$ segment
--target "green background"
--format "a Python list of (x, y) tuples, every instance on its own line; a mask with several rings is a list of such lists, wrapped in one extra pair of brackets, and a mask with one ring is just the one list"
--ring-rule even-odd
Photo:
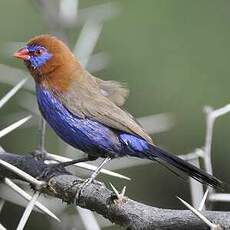
[[(205, 126), (205, 116), (203, 112), (203, 106), (208, 105), (218, 108), (230, 102), (229, 79), (230, 71), (230, 0), (147, 0), (143, 1), (129, 0), (120, 0), (121, 13), (104, 24), (103, 30), (96, 49), (98, 51), (105, 51), (111, 56), (111, 62), (106, 69), (96, 74), (98, 77), (126, 82), (131, 92), (126, 104), (125, 108), (137, 117), (159, 113), (170, 112), (174, 115), (175, 126), (169, 131), (152, 137), (156, 143), (172, 152), (180, 154), (190, 152), (204, 144)], [(177, 195), (189, 201), (189, 186), (164, 169), (155, 164), (119, 171), (131, 177), (132, 182), (116, 181), (112, 182), (118, 186), (127, 185), (127, 195), (136, 200), (155, 206), (167, 208), (183, 208), (176, 198)], [(5, 43), (11, 41), (25, 41), (35, 35), (49, 32), (40, 13), (29, 0), (9, 0), (0, 2), (0, 47), (2, 51)], [(226, 115), (218, 119), (214, 130), (212, 154), (214, 172), (216, 176), (230, 183), (229, 169), (230, 157), (229, 151), (230, 147), (230, 115)], [(32, 128), (19, 129), (0, 140), (3, 147), (10, 152), (24, 153), (32, 151), (36, 145), (36, 127)], [(20, 217), (22, 209), (12, 205), (8, 205), (1, 214), (1, 222), (12, 228)], [(1, 128), (5, 125), (4, 118), (13, 112), (22, 111), (21, 107), (16, 104), (16, 100), (12, 99), (1, 111)], [(57, 145), (58, 139), (50, 129), (47, 138), (47, 150), (58, 153)], [(0, 52), (1, 63), (25, 69), (23, 65), (11, 57), (7, 57)], [(35, 221), (44, 220), (43, 216), (34, 214), (28, 223), (28, 229), (41, 229), (41, 225), (36, 228)], [(66, 30), (73, 46), (78, 34), (79, 27)], [(80, 8), (110, 1), (97, 1), (80, 1)], [(0, 84), (0, 96), (4, 95), (11, 87)], [(215, 209), (229, 209), (229, 204), (214, 204)], [(46, 228), (49, 222), (43, 221)], [(103, 178), (107, 181), (111, 178)]]

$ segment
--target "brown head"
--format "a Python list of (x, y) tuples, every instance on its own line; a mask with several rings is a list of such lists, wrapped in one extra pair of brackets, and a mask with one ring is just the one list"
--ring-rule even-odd
[(38, 84), (41, 84), (45, 87), (61, 91), (67, 90), (72, 81), (73, 75), (76, 76), (76, 74), (72, 74), (76, 71), (79, 71), (79, 75), (81, 73), (82, 69), (79, 63), (74, 56), (68, 47), (60, 40), (53, 36), (47, 35), (39, 35), (29, 40), (26, 46), (17, 51), (14, 55), (17, 58), (22, 59), (33, 77)]

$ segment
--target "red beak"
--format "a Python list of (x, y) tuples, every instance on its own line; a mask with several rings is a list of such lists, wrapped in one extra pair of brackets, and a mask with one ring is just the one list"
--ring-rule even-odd
[(19, 59), (25, 60), (29, 60), (30, 58), (28, 49), (24, 47), (24, 48), (19, 49), (17, 52), (15, 52), (13, 56)]

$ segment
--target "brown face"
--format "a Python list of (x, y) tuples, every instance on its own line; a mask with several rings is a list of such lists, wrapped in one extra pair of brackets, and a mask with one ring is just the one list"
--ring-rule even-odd
[(56, 38), (52, 36), (48, 35), (41, 35), (31, 39), (26, 46), (19, 50), (14, 54), (15, 57), (23, 60), (36, 82), (40, 83), (47, 86), (60, 89), (62, 90), (66, 89), (69, 84), (72, 77), (73, 72), (77, 69), (81, 69), (80, 65), (72, 53), (69, 49), (63, 42)]
[(53, 70), (62, 64), (61, 63), (67, 58), (64, 56), (68, 56), (70, 52), (71, 53), (64, 43), (54, 37), (47, 35), (42, 35), (34, 38), (29, 41), (26, 46), (17, 51), (14, 55), (15, 57), (20, 59), (23, 60), (26, 65), (30, 71), (32, 75), (35, 74), (39, 73), (46, 74), (51, 71), (55, 71)]

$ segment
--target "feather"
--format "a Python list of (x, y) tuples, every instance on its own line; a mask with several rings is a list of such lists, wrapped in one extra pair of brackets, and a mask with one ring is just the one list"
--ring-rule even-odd
[[(37, 73), (32, 72), (36, 81), (44, 87), (52, 91), (54, 94), (70, 112), (79, 117), (91, 119), (119, 131), (124, 131), (138, 136), (146, 140), (147, 142), (152, 144), (152, 140), (148, 134), (146, 134), (142, 128), (129, 113), (121, 109), (118, 105), (123, 105), (127, 91), (123, 88), (118, 83), (100, 80), (94, 77), (82, 68), (80, 64), (66, 45), (61, 41), (48, 35), (42, 35), (31, 39), (28, 43), (28, 45), (37, 45), (45, 47), (52, 56), (39, 70)], [(123, 93), (118, 97), (119, 92)]]
[(77, 78), (73, 81), (71, 86), (67, 91), (60, 94), (56, 92), (56, 95), (63, 104), (70, 112), (79, 117), (84, 118), (89, 118), (100, 123), (117, 130), (127, 132), (141, 137), (147, 141), (147, 142), (152, 144), (152, 140), (149, 135), (145, 133), (141, 126), (137, 123), (129, 113), (123, 110), (110, 100), (104, 96), (101, 92), (99, 87), (95, 87), (95, 81), (92, 80), (86, 71), (82, 76)]
[(28, 43), (29, 46), (44, 46), (53, 57), (37, 70), (28, 66), (29, 70), (36, 81), (41, 84), (47, 88), (54, 89), (60, 92), (66, 91), (73, 80), (78, 79), (84, 72), (92, 82), (94, 80), (95, 87), (99, 87), (103, 95), (119, 106), (123, 105), (127, 96), (129, 92), (125, 85), (115, 81), (107, 81), (97, 78), (84, 70), (81, 66), (79, 62), (72, 53), (70, 49), (61, 41), (53, 36), (47, 35), (42, 35), (32, 38)]
[(98, 84), (102, 94), (113, 102), (118, 106), (122, 106), (125, 102), (127, 95), (128, 97), (129, 91), (125, 85), (115, 81), (105, 81), (95, 77), (96, 80)]

